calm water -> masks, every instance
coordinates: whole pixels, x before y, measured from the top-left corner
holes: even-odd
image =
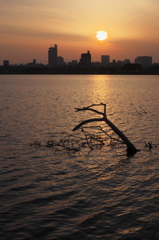
[[[0,75],[0,141],[1,145],[0,154],[0,181],[1,185],[0,192],[0,234],[2,240],[56,239],[60,240],[71,239],[112,240],[119,239],[148,239],[159,240],[159,128],[159,76],[124,76],[72,75],[14,76]],[[103,148],[91,151],[87,148],[74,154],[69,154],[64,150],[58,151],[44,146],[47,140],[63,138],[64,134],[72,133],[71,129],[82,120],[95,117],[94,113],[80,112],[75,112],[74,108],[87,106],[99,102],[107,103],[107,116],[141,151],[131,158],[127,158],[124,146],[112,148],[106,144]],[[30,146],[35,140],[43,142],[41,147]],[[145,142],[153,142],[153,149],[145,148]],[[102,124],[105,130],[111,134],[109,127]],[[78,135],[80,131],[73,133]],[[145,109],[146,115],[141,108]]]

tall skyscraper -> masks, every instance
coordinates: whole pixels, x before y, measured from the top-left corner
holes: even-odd
[[[101,65],[104,66],[105,66],[110,63],[110,56],[108,55],[102,55],[101,58]]]
[[[90,67],[91,65],[91,55],[89,51],[86,52],[88,53],[85,53],[81,54],[80,63],[79,62],[80,66],[85,67]]]
[[[54,47],[50,47],[48,50],[48,64],[51,66],[56,66],[57,64],[57,46],[55,43]]]

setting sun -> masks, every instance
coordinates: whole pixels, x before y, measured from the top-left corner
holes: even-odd
[[[96,34],[97,39],[100,41],[102,41],[108,38],[108,36],[107,32],[106,32],[102,30],[101,31],[97,31]]]

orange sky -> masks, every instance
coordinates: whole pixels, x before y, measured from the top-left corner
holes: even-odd
[[[121,0],[123,1],[115,0],[52,0],[2,0],[0,3],[0,65],[3,65],[3,60],[8,59],[11,64],[15,64],[31,62],[35,57],[38,63],[47,63],[47,52],[50,45],[58,44],[58,55],[64,57],[65,61],[69,61],[73,59],[79,60],[81,53],[91,51],[93,61],[100,61],[100,55],[110,55],[111,60],[123,60],[127,58],[133,62],[136,56],[146,55],[153,57],[153,62],[159,62],[159,4],[158,0]],[[103,42],[99,42],[96,38],[96,31],[103,30],[108,31],[108,39]]]

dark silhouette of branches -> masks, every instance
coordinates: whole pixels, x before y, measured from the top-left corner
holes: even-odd
[[[57,152],[65,151],[70,154],[79,152],[80,151],[85,148],[90,148],[88,149],[93,150],[97,148],[102,148],[107,142],[107,146],[115,147],[119,145],[120,144],[124,144],[128,147],[126,149],[128,157],[129,156],[136,154],[135,153],[139,151],[130,141],[125,134],[121,131],[107,118],[106,109],[106,104],[102,103],[98,103],[100,104],[93,104],[86,107],[80,108],[75,108],[76,113],[77,112],[86,111],[92,112],[93,114],[100,115],[100,117],[90,118],[92,119],[87,119],[81,122],[74,127],[73,130],[74,131],[81,129],[81,133],[76,135],[70,134],[65,134],[62,138],[58,140],[54,140],[55,138],[54,136],[53,139],[46,141],[43,145],[41,141],[35,141],[29,145],[32,146],[41,148],[45,147],[54,149]],[[118,137],[115,137],[109,134],[100,126],[85,126],[89,123],[93,123],[94,122],[105,122],[110,128],[117,136]],[[146,148],[150,150],[155,147],[156,148],[158,144],[152,144],[152,142],[145,142],[145,148]],[[140,106],[141,111],[139,111],[135,108],[138,113],[141,114],[146,114],[147,112]],[[93,134],[94,132],[93,128],[97,128],[95,130],[95,134]],[[102,111],[97,108],[102,107]],[[109,145],[108,143],[108,139],[110,139]],[[99,134],[97,136],[97,129]]]
[[[106,113],[106,104],[102,103],[98,104],[93,104],[89,106],[81,108],[75,108],[76,110],[76,112],[83,111],[91,111],[97,114],[103,115],[102,116],[102,118],[95,118],[83,121],[74,128],[73,127],[73,131],[75,131],[77,130],[84,125],[91,122],[100,121],[104,121],[118,136],[126,145],[127,147],[126,151],[128,156],[133,155],[138,151],[135,147],[125,135],[107,118]],[[91,107],[100,107],[98,106],[103,106],[103,112],[101,112]]]

